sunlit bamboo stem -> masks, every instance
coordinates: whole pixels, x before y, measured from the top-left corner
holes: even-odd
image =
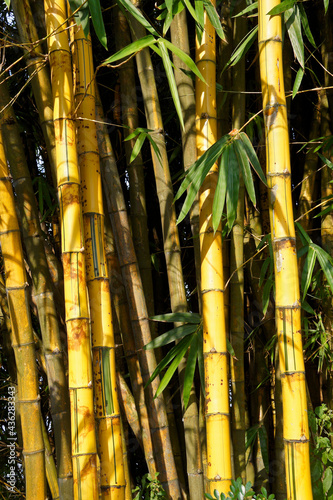
[[[45,500],[46,491],[45,456],[41,422],[41,414],[34,340],[27,293],[27,284],[19,224],[16,215],[14,197],[3,144],[2,133],[0,130],[0,240],[6,278],[6,289],[11,323],[12,343],[16,361],[18,382],[18,398],[22,427],[24,465],[25,463],[26,500]]]
[[[58,191],[60,208],[62,251],[64,274],[65,300],[69,364],[69,383],[71,407],[72,450],[74,489],[74,500],[93,500],[98,498],[97,451],[95,429],[93,394],[93,380],[90,339],[89,316],[86,285],[81,206],[80,201],[80,176],[77,161],[76,139],[75,125],[71,115],[73,108],[73,93],[71,60],[66,25],[67,14],[65,0],[44,0],[48,36],[49,55],[54,106],[54,121],[56,145]]]
[[[74,74],[75,102],[77,109],[77,130],[79,165],[81,174],[81,191],[86,253],[86,268],[90,307],[96,414],[98,429],[98,446],[101,465],[101,486],[103,499],[125,500],[125,483],[119,407],[116,380],[115,347],[112,319],[111,302],[104,239],[104,216],[99,158],[95,119],[95,85],[91,41],[89,36],[87,40],[81,27],[73,25],[72,29],[74,37],[72,47]]]
[[[207,478],[209,485],[209,491],[212,495],[215,489],[221,492],[228,493],[232,476],[231,459],[229,400],[228,367],[224,302],[224,291],[221,224],[215,233],[212,226],[212,208],[217,178],[217,166],[215,165],[208,174],[200,191],[199,205],[200,209],[200,237],[202,304],[203,323],[205,378],[206,400],[205,404],[207,447]],[[208,84],[196,79],[196,115],[197,153],[200,157],[217,139],[216,102],[216,59],[215,32],[205,12],[204,29],[201,42],[197,38],[196,47],[196,64]],[[216,445],[223,442],[222,446]]]
[[[279,4],[279,0],[259,0],[259,50],[261,79],[265,125],[267,170],[269,192],[271,232],[274,254],[276,301],[276,327],[278,337],[283,399],[283,429],[285,448],[287,490],[288,500],[311,500],[312,495],[309,454],[309,436],[301,326],[301,314],[295,234],[292,205],[289,142],[286,104],[284,90],[282,55],[282,35],[281,16],[270,16],[266,13]]]

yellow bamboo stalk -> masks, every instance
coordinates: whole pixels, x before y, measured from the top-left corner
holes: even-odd
[[[119,405],[117,392],[115,350],[109,283],[105,253],[104,230],[104,216],[98,146],[96,133],[95,114],[95,86],[91,39],[85,37],[82,27],[73,25],[72,29],[74,40],[71,46],[73,58],[75,101],[77,112],[77,132],[79,163],[81,173],[82,197],[82,206],[86,251],[86,269],[90,306],[96,414],[98,429],[98,447],[101,464],[101,487],[103,499],[125,500],[125,482]]]
[[[228,366],[224,303],[224,292],[221,224],[215,234],[212,225],[212,208],[217,178],[217,166],[215,165],[208,174],[200,191],[199,203],[200,215],[201,284],[202,289],[203,343],[206,397],[205,406],[207,446],[207,478],[209,486],[209,491],[212,495],[215,489],[221,492],[228,493],[232,475],[231,458],[229,401]],[[200,157],[217,139],[216,100],[216,59],[215,32],[205,12],[204,29],[201,44],[197,39],[196,46],[196,63],[207,84],[196,79],[196,111],[197,153]],[[222,447],[217,443],[223,443]]]
[[[45,456],[41,422],[40,399],[38,385],[38,378],[35,355],[35,347],[27,294],[27,282],[19,226],[16,214],[14,198],[2,138],[2,132],[0,132],[0,241],[6,276],[6,287],[11,324],[12,336],[12,345],[18,370],[18,400],[21,418],[23,442],[23,453],[25,466],[26,496],[27,500],[44,500],[46,493]]]
[[[48,37],[49,55],[54,106],[54,119],[56,146],[58,191],[60,208],[61,230],[67,334],[68,338],[69,382],[71,408],[72,450],[74,490],[74,499],[97,500],[98,494],[97,457],[92,380],[93,380],[91,356],[89,320],[85,272],[85,259],[83,247],[82,217],[80,199],[80,178],[77,161],[75,126],[71,116],[73,106],[71,57],[66,26],[67,14],[65,0],[44,0]]]
[[[29,75],[32,79],[31,83],[38,111],[40,118],[40,122],[46,145],[53,181],[56,186],[56,157],[53,118],[53,110],[52,93],[48,70],[45,61],[45,57],[42,47],[38,43],[38,36],[30,6],[29,0],[13,0],[11,3],[14,13],[21,40],[25,45],[26,49],[26,60]]]
[[[283,75],[282,52],[282,35],[281,16],[270,17],[266,13],[279,4],[279,0],[259,0],[259,51],[266,143],[267,174],[270,204],[270,219],[274,256],[276,295],[276,326],[278,338],[282,386],[283,410],[283,431],[285,447],[287,490],[288,500],[308,500],[312,499],[309,453],[309,436],[304,366],[301,329],[301,312],[296,251],[296,245],[292,206],[290,160],[288,127]]]

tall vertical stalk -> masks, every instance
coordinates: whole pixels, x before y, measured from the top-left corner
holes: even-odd
[[[14,197],[5,154],[2,137],[2,132],[0,132],[0,240],[6,278],[6,289],[11,322],[12,342],[17,367],[18,387],[18,398],[22,429],[26,487],[26,500],[44,500],[46,493],[45,458],[41,421],[41,414],[34,340],[27,293],[27,283],[20,231],[15,209]]]
[[[75,123],[72,118],[73,99],[71,57],[68,40],[66,4],[64,0],[44,0],[51,71],[51,77],[54,106],[54,120],[56,147],[58,192],[60,208],[62,252],[64,275],[66,322],[68,342],[69,385],[71,409],[72,451],[74,487],[74,498],[92,500],[98,498],[97,451],[95,429],[93,392],[93,380],[90,339],[89,314],[86,285],[81,206],[80,201],[80,177],[77,160]]]
[[[86,38],[82,28],[74,25],[74,41],[71,46],[73,57],[75,100],[78,120],[77,125],[78,154],[81,177],[81,193],[86,255],[86,269],[90,308],[94,379],[94,392],[98,430],[98,448],[101,464],[101,487],[103,499],[125,500],[125,482],[123,458],[120,414],[116,383],[115,345],[112,321],[111,302],[105,250],[104,225],[104,216],[98,144],[97,140],[95,119],[95,85],[91,41],[90,37]]]
[[[221,492],[228,493],[232,475],[231,460],[229,398],[227,341],[224,305],[224,292],[221,223],[215,233],[212,226],[212,208],[217,179],[217,166],[215,165],[208,174],[200,190],[199,198],[200,216],[201,283],[202,288],[203,344],[206,398],[205,403],[207,446],[207,479],[209,483],[209,490],[212,495],[216,488]],[[205,12],[204,29],[201,42],[197,38],[196,47],[196,63],[207,84],[198,79],[196,81],[196,115],[197,153],[200,157],[217,139],[216,98],[216,57],[215,32]],[[223,443],[223,447],[217,446],[218,442]]]
[[[289,143],[286,103],[284,89],[282,51],[282,32],[281,17],[266,15],[270,10],[279,4],[279,0],[259,0],[259,55],[265,126],[267,173],[270,207],[270,220],[274,257],[276,300],[276,326],[278,338],[282,386],[283,408],[283,432],[284,436],[288,500],[311,500],[312,495],[309,454],[309,436],[303,353],[301,330],[301,313],[295,235],[292,206]]]

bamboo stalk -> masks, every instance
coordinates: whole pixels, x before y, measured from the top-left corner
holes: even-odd
[[[156,360],[153,350],[143,350],[144,345],[151,341],[151,335],[149,325],[147,309],[142,291],[142,285],[127,217],[127,213],[119,177],[110,141],[108,136],[105,132],[98,137],[100,150],[102,174],[106,191],[107,204],[119,257],[121,269],[126,288],[135,343],[135,349],[138,355],[144,385],[146,384],[156,367]],[[180,496],[179,484],[174,462],[165,405],[163,396],[154,397],[159,384],[159,377],[146,387],[145,395],[157,469],[160,473],[159,478],[164,488],[173,499],[177,500]],[[98,121],[104,120],[100,117]]]
[[[104,241],[104,216],[98,146],[96,133],[95,114],[95,87],[91,39],[85,37],[82,27],[72,25],[73,42],[71,46],[73,58],[75,99],[77,111],[77,133],[79,165],[81,174],[81,194],[86,253],[86,268],[90,307],[92,347],[94,372],[94,387],[96,411],[95,415],[98,429],[98,449],[100,458],[102,499],[125,500],[125,483],[120,416],[116,379],[115,345],[112,321],[111,302]]]
[[[68,341],[69,373],[69,384],[71,408],[72,450],[74,489],[74,499],[93,500],[98,498],[97,453],[95,430],[93,393],[93,379],[90,340],[89,317],[85,272],[85,258],[83,247],[82,215],[80,201],[80,177],[78,167],[75,134],[75,125],[71,116],[73,106],[71,58],[66,27],[66,5],[64,0],[44,0],[51,71],[51,77],[54,105],[54,119],[56,146],[58,190],[60,207],[62,251],[64,278],[66,321]]]
[[[274,253],[275,282],[276,290],[276,326],[278,338],[283,398],[283,432],[284,436],[288,500],[303,500],[312,499],[309,453],[309,436],[301,326],[301,316],[295,236],[292,207],[289,144],[286,106],[284,90],[282,55],[282,35],[281,16],[270,17],[266,13],[279,4],[279,0],[259,0],[259,52],[265,126],[267,169],[270,205],[270,220]]]
[[[235,478],[241,477],[246,484],[246,452],[245,447],[246,413],[244,366],[244,270],[243,266],[244,260],[244,219],[245,193],[243,176],[240,181],[236,218],[232,230],[232,235],[230,247],[230,309],[232,313],[230,317],[230,338],[235,354],[230,359],[230,367],[233,398],[232,411],[232,435]],[[245,79],[245,59],[243,58],[233,67],[233,90],[240,93],[233,95],[232,108],[233,129],[240,129],[245,122],[245,96],[244,92],[246,88]],[[245,17],[234,18],[233,33],[233,42],[235,47],[240,43],[246,34],[247,24]],[[245,8],[246,4],[242,2],[237,9],[237,13]]]
[[[12,342],[17,367],[18,385],[18,401],[22,425],[23,447],[23,452],[25,468],[26,496],[27,500],[44,500],[46,492],[45,461],[45,455],[41,423],[41,414],[34,340],[28,301],[26,277],[20,231],[15,209],[14,197],[3,144],[2,133],[0,130],[0,241],[6,276],[6,289],[11,322]]]
[[[14,13],[21,40],[27,48],[26,53],[27,68],[30,77],[32,77],[31,83],[40,119],[40,122],[46,144],[48,159],[51,167],[51,171],[54,184],[56,187],[56,156],[53,117],[53,112],[52,91],[44,54],[41,45],[38,44],[38,36],[30,6],[29,0],[14,0],[11,2]]]
[[[212,495],[215,489],[227,495],[232,477],[231,458],[228,369],[228,361],[224,304],[224,292],[221,224],[215,233],[212,226],[212,208],[217,178],[217,166],[215,165],[208,174],[199,193],[200,224],[201,275],[203,324],[205,379],[206,398],[205,405],[207,445],[207,478],[209,486],[209,491]],[[205,12],[204,29],[201,42],[196,41],[196,63],[207,84],[196,78],[196,111],[197,153],[200,157],[217,139],[216,100],[216,59],[215,32]],[[223,442],[223,448],[216,444]]]
[[[13,183],[17,197],[17,205],[22,227],[22,233],[33,283],[33,295],[36,301],[46,362],[46,371],[50,392],[51,412],[54,429],[60,493],[71,497],[73,491],[72,478],[72,470],[70,446],[70,427],[69,396],[63,358],[63,350],[60,335],[52,280],[49,272],[39,220],[34,191],[16,117],[12,107],[8,105],[10,98],[4,81],[0,86],[0,107],[5,108],[1,116],[1,128],[3,133],[6,153],[14,183]]]

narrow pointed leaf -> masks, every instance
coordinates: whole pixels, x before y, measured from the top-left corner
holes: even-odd
[[[316,254],[313,248],[309,246],[307,255],[305,260],[301,278],[302,287],[303,291],[303,300],[305,299],[308,289],[311,283],[314,268],[316,260]]]
[[[333,293],[333,260],[327,252],[317,245],[313,243],[312,242],[311,246],[315,251],[317,255],[318,261],[322,270],[324,273],[327,281],[331,289],[332,293]]]
[[[317,48],[316,44],[311,31],[310,28],[308,20],[304,7],[302,3],[298,3],[298,6],[300,14],[301,21],[303,28],[305,34],[309,41],[313,46],[315,48]]]
[[[8,9],[10,8],[10,4],[11,0],[5,0],[6,5]]]
[[[173,0],[165,0],[165,4],[168,11],[168,12],[172,13],[173,4]]]
[[[103,18],[101,9],[100,0],[88,0],[88,4],[92,20],[93,25],[97,36],[99,40],[105,49],[107,49],[107,38]]]
[[[229,148],[230,149],[229,154],[228,163],[227,194],[226,198],[227,202],[227,219],[229,230],[231,230],[236,217],[237,205],[238,201],[239,189],[239,168],[237,158],[234,147],[234,142],[232,142]]]
[[[185,323],[186,322],[194,324],[200,324],[201,320],[201,318],[200,314],[196,313],[188,312],[181,312],[179,313],[169,313],[161,315],[154,316],[150,318],[152,320],[162,322],[173,322],[171,323],[181,322]]]
[[[202,75],[194,62],[191,57],[179,48],[167,40],[165,39],[163,42],[165,46],[184,62],[195,75],[201,80],[205,83],[205,81]]]
[[[155,397],[159,396],[163,391],[169,383],[172,377],[177,369],[180,362],[185,355],[190,344],[192,340],[192,336],[188,336],[183,339],[176,347],[178,347],[178,351],[172,362],[160,383],[160,384],[156,392]]]
[[[183,400],[185,409],[187,408],[190,396],[193,383],[194,376],[196,365],[198,353],[198,336],[195,334],[193,337],[188,355],[186,362],[185,375],[184,373],[183,396]]]
[[[300,87],[305,71],[303,68],[299,68],[299,69],[296,75],[293,87],[292,98],[293,100],[296,95]]]
[[[199,44],[201,44],[202,36],[204,28],[203,29],[204,23],[204,10],[203,1],[201,0],[195,0],[195,10],[198,20],[199,18],[199,22],[196,26],[196,33],[198,40]]]
[[[259,287],[261,287],[265,278],[267,270],[270,265],[270,259],[268,256],[263,263],[261,268],[259,280]]]
[[[150,134],[148,134],[147,137],[149,141],[150,142],[152,147],[160,162],[162,165],[162,156],[158,146]]]
[[[149,31],[152,35],[159,36],[155,29],[153,27],[142,14],[139,9],[132,4],[131,0],[117,0],[118,5],[122,6],[123,8],[132,14],[134,18],[140,22],[145,28],[148,32]]]
[[[198,365],[200,378],[201,388],[203,394],[205,397],[205,382],[204,369],[203,348],[203,341],[202,332],[198,332]]]
[[[197,23],[199,24],[202,29],[203,29],[203,25],[202,25],[200,20],[197,14],[190,1],[191,0],[182,0],[185,5],[192,16],[196,22]]]
[[[295,225],[300,235],[302,242],[303,245],[307,245],[311,243],[312,243],[312,241],[306,232],[301,225],[297,222],[295,222]]]
[[[266,314],[269,303],[270,296],[270,292],[273,286],[273,281],[272,279],[268,279],[265,284],[263,290],[263,299],[262,297],[263,305],[263,313]]]
[[[301,24],[299,10],[297,4],[292,8],[285,11],[284,16],[285,23],[291,43],[293,50],[295,56],[302,68],[304,68],[304,44],[302,36]]]
[[[229,60],[226,64],[223,70],[224,71],[227,67],[232,66],[233,66],[238,63],[238,62],[247,52],[250,48],[257,36],[258,28],[258,26],[256,26],[246,35],[233,52]]]
[[[90,29],[89,22],[89,10],[88,5],[86,2],[85,5],[83,0],[69,0],[70,8],[72,12],[74,12],[79,8],[75,15],[75,21],[81,25],[83,30],[86,37],[88,37]]]
[[[171,24],[174,16],[173,15],[171,12],[167,12],[167,14],[165,18],[165,21],[163,25],[163,36],[165,36],[168,31]]]
[[[143,347],[147,350],[160,347],[168,344],[174,341],[185,337],[197,331],[198,325],[188,324],[187,325],[183,325],[176,327],[161,335],[157,337]]]
[[[102,63],[103,65],[110,64],[114,62],[130,56],[131,55],[157,42],[157,41],[151,34],[133,42],[127,46],[120,50],[112,56],[107,59]]]
[[[228,338],[226,338],[227,348],[228,353],[233,357],[236,357],[234,349],[231,343]]]
[[[325,13],[326,15],[329,5],[329,0],[324,0],[324,5]]]
[[[247,7],[237,14],[231,17],[236,18],[242,16],[245,14],[249,13],[247,12],[252,12],[253,10],[258,9],[258,1],[257,1],[247,6]]]
[[[173,100],[181,126],[184,129],[185,128],[182,113],[182,108],[179,97],[177,85],[175,79],[173,70],[168,51],[165,44],[163,39],[159,39],[159,47],[161,51],[161,54],[164,67],[169,84],[169,86]]]
[[[133,148],[130,159],[130,163],[133,162],[140,152],[142,148],[144,142],[147,136],[147,134],[143,132],[138,136],[138,137]]]
[[[280,4],[276,6],[267,13],[267,15],[272,16],[278,15],[287,10],[293,8],[296,2],[296,0],[285,0],[280,3]]]
[[[187,339],[183,339],[176,345],[172,348],[156,367],[153,373],[148,381],[145,386],[146,387],[158,376],[175,357],[178,353],[182,346],[183,341]]]
[[[323,162],[331,169],[333,169],[333,164],[329,159],[322,155],[323,154],[318,153],[318,155]]]
[[[218,176],[218,180],[214,197],[212,211],[212,222],[214,231],[216,231],[220,223],[224,207],[227,189],[227,179],[228,165],[229,151],[229,147],[225,147],[221,156]]]
[[[235,150],[238,160],[239,165],[240,165],[244,182],[245,187],[248,194],[251,200],[254,205],[256,204],[256,199],[254,185],[251,170],[249,163],[248,157],[244,148],[243,142],[239,141],[240,140],[235,140],[234,144]]]
[[[267,186],[267,182],[261,167],[257,156],[252,145],[252,144],[247,136],[244,132],[242,132],[238,135],[240,135],[240,139],[243,143],[246,153],[252,166],[259,177],[263,183]]]
[[[215,29],[218,36],[223,40],[225,40],[225,35],[223,31],[219,16],[214,6],[211,2],[210,0],[203,0],[204,6],[207,13],[209,19],[212,25]]]

